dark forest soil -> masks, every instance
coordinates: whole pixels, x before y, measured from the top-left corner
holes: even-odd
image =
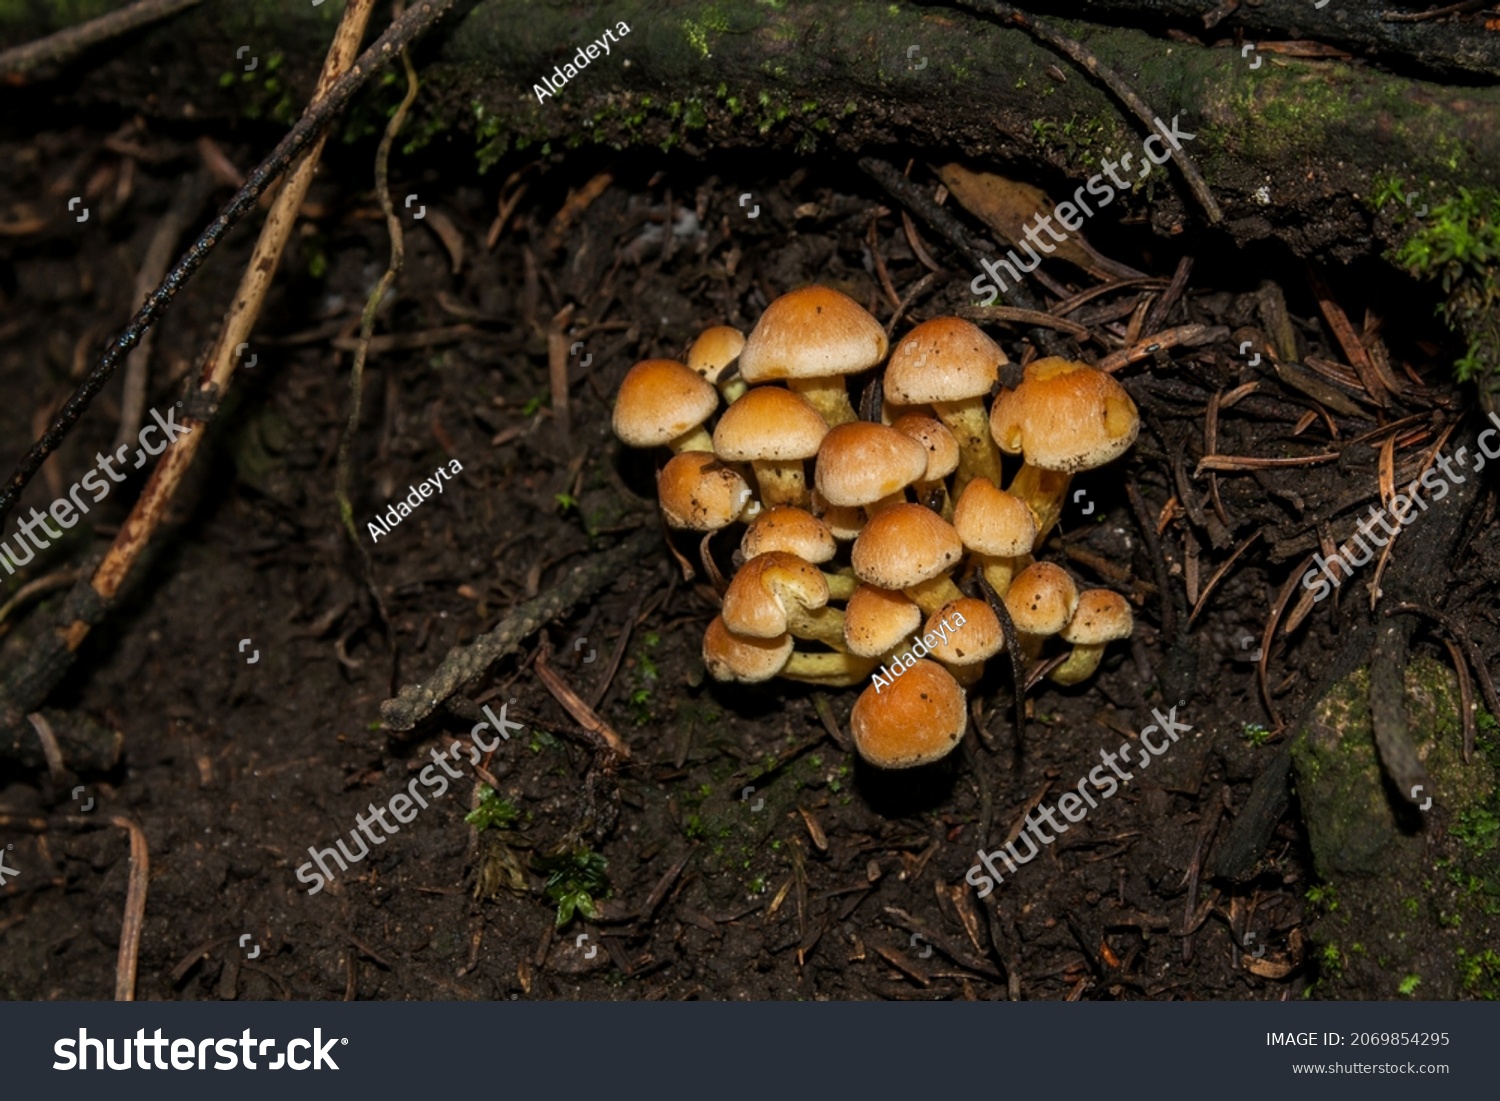
[[[1275,597],[1300,558],[1251,547],[1187,628],[1183,573],[1200,589],[1254,529],[1306,530],[1301,501],[1374,494],[1379,440],[1334,465],[1219,478],[1227,540],[1185,557],[1179,508],[1155,550],[1158,519],[1202,455],[1203,408],[1142,385],[1167,380],[1205,394],[1250,380],[1294,409],[1284,425],[1226,408],[1218,425],[1220,454],[1253,454],[1289,440],[1301,398],[1237,352],[1263,278],[1283,285],[1305,350],[1339,360],[1298,263],[1273,249],[1218,256],[1211,242],[1154,239],[1143,201],[1125,224],[1089,226],[1093,243],[1116,259],[1169,278],[1180,255],[1198,255],[1185,296],[1163,324],[1224,324],[1229,337],[1124,370],[1147,424],[1127,458],[1081,479],[1051,549],[1078,577],[1128,593],[1137,607],[1137,638],[1112,648],[1098,677],[1074,689],[1034,688],[1024,737],[1011,729],[1009,676],[997,664],[977,689],[983,720],[948,762],[917,774],[878,774],[857,762],[844,734],[855,691],[829,691],[827,722],[812,691],[783,683],[738,690],[705,678],[698,645],[716,602],[701,569],[688,581],[660,541],[602,592],[534,637],[469,692],[526,725],[482,763],[521,816],[514,829],[477,831],[464,821],[479,794],[474,770],[326,889],[310,896],[294,871],[400,790],[471,724],[443,711],[408,737],[381,728],[379,704],[594,553],[654,520],[651,455],[621,449],[608,430],[612,394],[632,362],[681,354],[700,328],[726,321],[748,331],[769,298],[812,279],[838,287],[890,320],[870,241],[902,297],[924,273],[900,221],[873,184],[844,163],[632,155],[503,163],[481,177],[464,151],[394,158],[392,195],[415,194],[433,217],[406,221],[407,263],[378,331],[402,338],[372,351],[355,458],[355,514],[391,630],[366,596],[334,500],[336,451],[349,403],[350,338],[389,248],[371,189],[372,142],[331,147],[243,368],[160,553],[50,702],[123,731],[125,761],[74,801],[39,773],[0,765],[0,805],[14,813],[120,812],[140,822],[150,843],[150,890],[136,986],[139,999],[439,999],[1290,998],[1317,991],[1319,961],[1303,930],[1317,881],[1295,807],[1281,821],[1251,874],[1208,884],[1204,862],[1279,746],[1255,680],[1254,650]],[[44,217],[45,226],[0,238],[0,440],[7,469],[130,310],[134,271],[181,174],[199,169],[193,133],[78,128],[9,134],[0,154],[0,218]],[[112,991],[129,862],[123,833],[99,831],[0,832],[19,877],[0,889],[0,997],[102,999]],[[1036,798],[1063,791],[1169,707],[1192,729],[1156,764],[982,902],[964,881],[983,833],[997,846]],[[174,306],[157,340],[147,409],[166,409],[213,331],[253,240],[242,227]],[[1349,316],[1380,313],[1393,358],[1446,394],[1443,351],[1429,301],[1373,265],[1331,273]],[[608,860],[600,913],[559,928],[535,862],[565,842],[585,844]],[[1339,640],[1331,605],[1270,657],[1271,686],[1288,715],[1300,714]],[[109,447],[120,412],[117,379],[24,499],[43,508]],[[530,666],[545,639],[556,671],[630,743],[634,758],[612,775]],[[105,546],[145,478],[141,470],[25,577],[71,569]],[[1481,652],[1497,653],[1494,550],[1481,549],[1458,576]],[[572,369],[570,439],[548,401],[547,328],[568,302]],[[364,523],[454,460],[462,472],[373,546]],[[938,251],[955,276],[918,301],[897,329],[969,304],[968,272]],[[26,604],[1,625],[6,666],[62,599],[62,590]],[[529,186],[491,249],[485,239],[512,170]],[[218,138],[235,164],[251,164],[269,133]],[[1159,580],[1174,586],[1176,639],[1164,635]],[[1342,442],[1378,425],[1369,409],[1339,421]],[[459,273],[434,230],[442,217],[463,246]],[[76,193],[93,208],[85,225],[57,212]],[[1019,330],[992,326],[1014,362],[1024,355]],[[1145,538],[1124,486],[1142,493],[1153,538]],[[1472,546],[1492,549],[1496,526],[1488,512]],[[603,171],[613,182],[589,202],[577,197]],[[733,537],[714,544],[726,567]]]

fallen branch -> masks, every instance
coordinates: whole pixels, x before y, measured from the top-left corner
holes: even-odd
[[[641,561],[656,545],[657,531],[653,524],[632,533],[623,543],[575,568],[567,577],[546,592],[512,610],[494,629],[468,645],[453,648],[425,683],[405,686],[395,698],[386,700],[379,709],[386,727],[399,731],[410,730],[436,710],[464,685],[484,675],[494,663],[514,651],[527,636],[617,579],[628,565]]]
[[[24,83],[18,78],[46,64],[60,64],[72,59],[93,46],[120,36],[198,4],[202,0],[138,0],[134,4],[21,46],[0,53],[0,78],[13,83]]]
[[[130,868],[117,962],[115,1001],[134,1001],[140,940],[143,928],[149,881],[149,850],[146,837],[140,826],[129,818],[117,815],[99,819],[77,815],[58,816],[53,818],[29,817],[0,810],[0,825],[42,834],[58,826],[89,828],[110,825],[126,830],[130,839]]]

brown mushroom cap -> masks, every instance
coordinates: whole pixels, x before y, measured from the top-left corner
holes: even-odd
[[[1016,557],[1032,552],[1037,533],[1035,517],[1030,508],[1020,498],[997,488],[987,478],[975,478],[965,489],[954,508],[953,525],[964,545],[979,554],[1000,557]]]
[[[761,514],[747,529],[741,543],[741,553],[746,560],[774,551],[790,553],[810,563],[823,563],[833,558],[838,550],[834,535],[827,525],[807,511],[793,506],[776,506]]]
[[[782,552],[770,552],[749,560],[734,577],[724,595],[720,617],[731,632],[742,637],[775,638],[787,633],[791,626],[788,620],[794,603],[810,609],[827,605],[829,592],[826,580],[817,567],[793,555]]]
[[[933,481],[946,477],[958,468],[960,449],[954,435],[941,421],[916,413],[908,413],[896,420],[890,427],[909,437],[925,448],[928,454],[926,469],[920,480]]]
[[[1123,387],[1110,375],[1086,364],[1054,356],[1036,360],[1025,368],[1024,379],[1015,390],[1002,391],[992,406],[990,418],[991,432],[1000,449],[1010,454],[1023,453],[1027,464],[1043,469],[1071,473],[1104,465],[1123,454],[1134,443],[1139,431],[1138,408]]]
[[[1128,601],[1121,595],[1111,590],[1099,589],[1088,589],[1079,594],[1077,606],[1071,619],[1059,634],[1062,640],[1074,645],[1091,646],[1129,637],[1133,628],[1133,615]]]
[[[862,584],[855,591],[848,601],[844,613],[844,638],[850,653],[867,658],[879,657],[908,638],[921,625],[921,608],[902,593]]]
[[[813,407],[795,393],[776,387],[766,386],[751,389],[727,408],[713,434],[714,450],[721,458],[732,461],[791,461],[808,459],[816,455],[829,426]]]
[[[881,324],[854,300],[831,288],[813,285],[785,294],[773,301],[761,316],[741,352],[739,366],[742,377],[751,384],[780,379],[828,378],[858,373],[876,365],[884,358],[889,346]]]
[[[1050,562],[1038,562],[1029,566],[1014,579],[1004,601],[1018,632],[1039,636],[1053,635],[1061,631],[1072,617],[1079,600],[1075,583],[1065,571]]]
[[[883,509],[867,523],[854,543],[851,558],[855,573],[865,582],[886,589],[907,589],[938,576],[957,565],[962,558],[963,546],[955,530],[932,511],[920,505],[905,503]]]
[[[996,343],[971,322],[955,317],[939,317],[918,325],[897,343],[883,377],[884,396],[890,401],[905,405],[962,401],[987,396],[997,380],[999,367],[1007,362],[1005,354]]]
[[[919,659],[888,686],[866,688],[854,706],[850,720],[851,735],[861,756],[872,765],[890,769],[920,766],[943,758],[957,746],[966,730],[967,716],[964,690],[939,663]]]
[[[888,426],[855,420],[828,430],[818,451],[814,482],[820,494],[831,504],[846,506],[868,505],[899,491],[923,477],[927,467],[927,451],[916,440]]]
[[[711,384],[716,384],[727,369],[739,356],[746,341],[744,334],[728,325],[712,327],[702,332],[688,351],[686,365]]]
[[[923,642],[930,636],[936,636],[936,644],[929,647],[932,656],[945,664],[956,666],[974,665],[983,661],[1004,649],[1005,639],[998,618],[986,601],[965,597],[946,604],[930,617],[923,628]],[[939,624],[947,624],[946,642],[939,634]],[[960,618],[962,625],[954,626]]]
[[[718,392],[702,378],[683,364],[670,360],[645,360],[633,366],[621,383],[611,421],[616,435],[628,445],[642,448],[666,445],[703,424],[719,406]]]
[[[716,680],[728,682],[755,683],[766,681],[776,676],[792,657],[794,642],[789,634],[773,639],[746,638],[734,636],[726,627],[721,617],[715,617],[706,630],[703,642],[703,658],[708,671]]]
[[[704,451],[688,451],[675,455],[663,468],[658,477],[658,495],[660,506],[670,527],[695,531],[716,531],[742,517],[753,496],[751,488],[740,474],[712,453]]]

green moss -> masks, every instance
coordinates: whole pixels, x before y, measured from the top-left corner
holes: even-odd
[[[1500,956],[1493,948],[1471,953],[1460,947],[1456,953],[1461,983],[1466,993],[1487,1000],[1500,999]]]
[[[1402,181],[1397,178],[1380,179],[1370,201],[1379,209],[1394,205],[1394,220],[1400,223],[1417,222],[1414,230],[1389,256],[1419,278],[1439,281],[1446,298],[1438,311],[1451,328],[1467,339],[1467,350],[1455,364],[1455,375],[1461,383],[1494,374],[1500,365],[1500,231],[1500,192],[1492,188],[1459,188],[1457,197],[1434,203],[1424,216],[1420,214],[1426,203],[1413,212]]]
[[[728,20],[722,11],[716,7],[710,7],[703,12],[701,20],[684,19],[682,23],[683,32],[691,47],[704,59],[711,57],[711,35],[721,35],[730,29]]]

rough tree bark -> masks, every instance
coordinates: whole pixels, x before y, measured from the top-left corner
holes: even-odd
[[[582,144],[673,146],[698,153],[741,146],[838,155],[888,146],[1015,165],[1060,185],[1086,180],[1106,156],[1140,144],[1146,132],[1098,82],[1024,31],[958,6],[679,0],[620,0],[607,6],[480,0],[463,6],[423,45],[429,130],[452,126],[491,157],[516,148],[560,150]],[[1349,258],[1369,251],[1373,218],[1361,202],[1377,174],[1397,174],[1433,199],[1500,179],[1500,88],[1449,86],[1356,63],[1265,55],[1258,67],[1234,48],[1213,48],[1097,21],[1059,24],[1125,77],[1163,119],[1178,115],[1195,138],[1188,147],[1226,212],[1225,229],[1235,244],[1276,236],[1297,252]],[[72,103],[106,102],[168,119],[300,111],[337,12],[337,0],[313,9],[302,0],[213,0],[172,20],[96,51],[53,83],[10,95],[46,95],[62,86]],[[1450,54],[1461,69],[1493,65],[1492,35],[1466,30],[1470,47],[1455,54],[1449,24],[1382,24],[1374,17],[1269,2],[1229,18],[1347,42],[1381,32],[1397,50],[1435,66]],[[542,103],[533,90],[543,77],[622,21],[630,34]],[[1188,0],[1103,0],[1087,5],[1095,20],[1185,18]],[[1180,188],[1158,186],[1146,197],[1158,229],[1174,232],[1192,211]],[[45,29],[15,13],[35,8],[0,4],[0,41],[9,44]],[[280,59],[273,89],[234,58],[247,43],[258,57]]]

